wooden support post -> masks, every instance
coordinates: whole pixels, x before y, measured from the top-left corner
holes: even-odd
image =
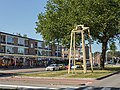
[[[75,42],[75,31],[74,34],[74,40],[73,44],[74,50],[74,74],[75,72],[75,62],[76,53],[76,49],[75,45],[76,47]]]
[[[84,35],[84,31],[82,31],[82,45],[83,57],[83,63],[84,73],[88,72],[87,71],[86,66],[86,59],[85,46],[85,42]]]
[[[90,34],[90,30],[88,29],[89,42],[90,53],[90,57],[91,69],[92,73],[93,71],[93,63],[92,50],[91,43]]]
[[[69,60],[68,71],[68,75],[70,73],[70,69],[71,61],[71,54],[72,44],[73,36],[73,32],[71,32],[71,38],[70,47],[69,56]]]

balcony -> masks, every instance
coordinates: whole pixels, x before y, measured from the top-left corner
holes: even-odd
[[[18,44],[18,46],[26,46],[23,44]]]
[[[39,48],[36,46],[35,44],[35,48]]]
[[[23,38],[18,38],[18,46],[25,46],[25,39]]]
[[[25,47],[29,47],[29,45],[25,44]]]
[[[0,53],[5,53],[5,51],[0,51]]]
[[[0,41],[0,43],[5,44],[6,44],[6,41]]]
[[[0,42],[4,44],[6,43],[6,36],[5,35],[1,35],[0,38]]]
[[[14,45],[14,43],[12,42],[7,42],[7,44]]]

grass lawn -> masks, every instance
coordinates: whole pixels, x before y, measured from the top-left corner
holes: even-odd
[[[85,74],[84,75],[83,70],[76,70],[74,74],[73,70],[71,70],[70,74],[67,74],[67,70],[58,71],[54,71],[48,72],[50,71],[41,73],[26,74],[20,74],[23,76],[38,77],[57,77],[72,78],[100,78],[100,77],[108,75],[113,73],[117,71],[120,71],[120,67],[106,67],[105,70],[94,70],[92,74],[91,70],[87,70],[87,73]]]
[[[26,76],[39,77],[57,77],[58,76],[67,74],[67,71],[63,70],[64,71],[54,71],[48,72],[50,71],[46,72],[40,73],[26,74],[20,74]]]

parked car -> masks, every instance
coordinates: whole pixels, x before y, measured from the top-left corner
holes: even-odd
[[[58,64],[59,68],[59,70],[64,70],[65,69],[65,65],[63,64]]]
[[[69,66],[69,64],[66,66],[65,67],[67,70]],[[72,63],[70,66],[70,69],[73,65]]]
[[[77,69],[75,68],[80,68],[80,65],[74,65],[76,66],[72,66],[71,69],[75,69],[73,68]]]
[[[49,71],[49,70],[52,71],[59,70],[59,68],[58,64],[51,64],[50,66],[46,67],[46,70]]]
[[[98,63],[94,63],[93,65],[94,67],[98,67],[99,66]]]

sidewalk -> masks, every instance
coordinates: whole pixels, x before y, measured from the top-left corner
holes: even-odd
[[[54,87],[63,85],[66,86],[77,86],[86,85],[94,82],[97,80],[93,80],[81,79],[76,79],[70,78],[72,79],[68,78],[70,79],[66,78],[53,78],[47,77],[49,78],[39,77],[30,77],[20,76],[16,76],[14,77],[9,77],[3,78],[5,77],[1,78],[0,79],[0,84],[13,84],[11,85],[15,84],[16,86],[16,84],[23,85],[27,85],[31,86],[29,85],[36,86],[40,86],[40,85],[44,86],[48,85],[46,86],[56,86]]]
[[[12,74],[17,73],[22,73],[33,72],[37,72],[44,71],[46,69],[44,68],[30,68],[28,69],[18,69],[6,70],[1,69],[0,72],[1,73],[14,73]]]

